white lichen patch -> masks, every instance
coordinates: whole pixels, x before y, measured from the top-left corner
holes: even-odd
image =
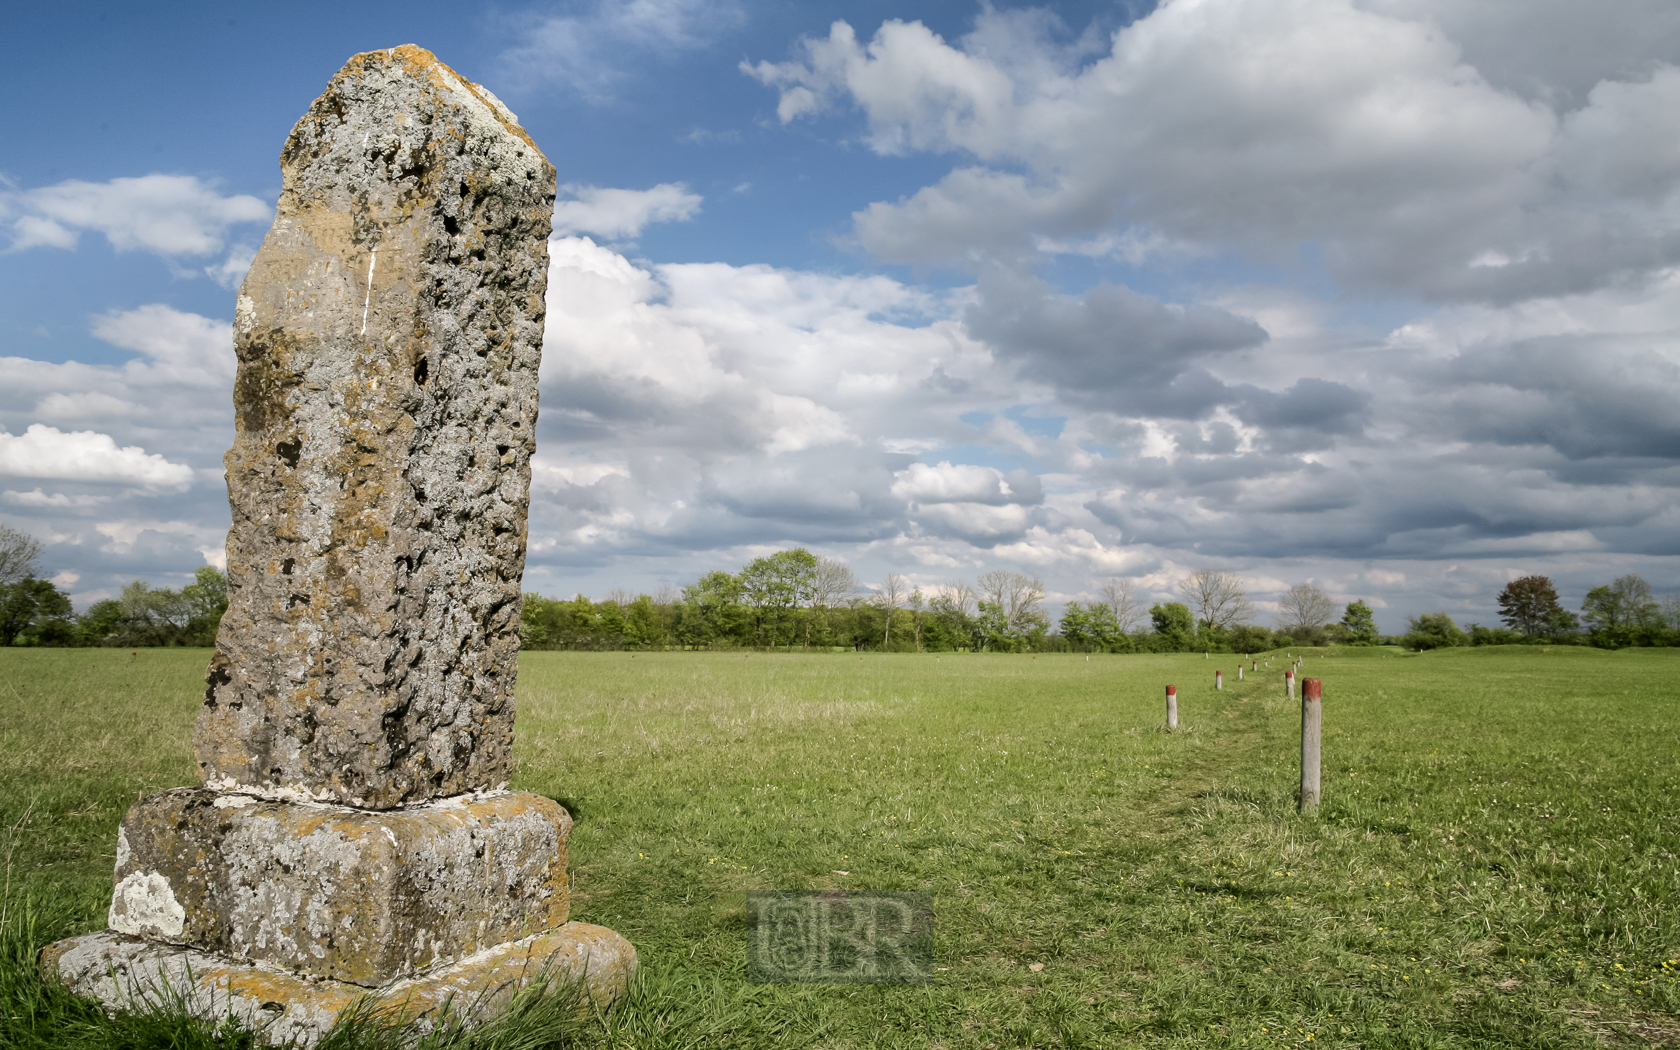
[[[157,872],[133,872],[119,882],[114,892],[107,923],[111,929],[132,936],[162,938],[179,937],[183,932],[186,915],[185,909],[177,900],[167,877]]]

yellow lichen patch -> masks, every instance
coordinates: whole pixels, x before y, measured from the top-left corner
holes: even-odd
[[[342,71],[334,78],[334,82],[351,72],[361,73],[374,64],[396,63],[413,76],[431,84],[441,91],[449,91],[453,86],[439,75],[440,71],[448,74],[492,113],[503,127],[520,138],[540,154],[538,147],[521,126],[507,119],[501,107],[492,103],[484,94],[481,86],[473,82],[440,60],[430,50],[411,44],[405,44],[392,48],[360,53],[351,57]]]

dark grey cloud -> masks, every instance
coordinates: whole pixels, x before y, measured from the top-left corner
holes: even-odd
[[[1434,22],[1461,48],[1463,59],[1495,86],[1569,108],[1581,105],[1589,91],[1602,80],[1638,79],[1649,75],[1655,66],[1680,60],[1680,8],[1665,0],[1619,0],[1611,5],[1568,0],[1358,0],[1361,7],[1392,16]]]
[[[1120,414],[1187,419],[1202,419],[1233,398],[1232,392],[1205,369],[1206,362],[1223,354],[1263,344],[1268,335],[1257,323],[1214,307],[1196,304],[1169,305],[1125,287],[1103,283],[1077,298],[1058,291],[1040,279],[994,269],[980,277],[977,300],[964,314],[968,334],[994,347],[1001,356],[1018,362],[1024,376],[1054,385],[1065,401]]]
[[[1669,337],[1589,336],[1569,335],[1538,338],[1469,350],[1425,372],[1443,396],[1441,419],[1466,440],[1499,444],[1547,446],[1570,459],[1639,458],[1680,461],[1680,365],[1660,351],[1680,349],[1680,339]]]
[[[1243,422],[1265,430],[1267,446],[1279,452],[1303,452],[1332,447],[1337,436],[1348,437],[1363,435],[1372,399],[1370,395],[1338,382],[1315,378],[1303,378],[1284,391],[1276,392],[1248,385],[1238,388],[1234,412]]]

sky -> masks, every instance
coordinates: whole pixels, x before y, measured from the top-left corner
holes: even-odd
[[[605,0],[548,4],[37,5],[12,11],[0,55],[0,350],[0,519],[44,542],[43,568],[82,608],[136,579],[175,588],[203,564],[221,565],[229,517],[220,457],[232,442],[234,290],[273,217],[284,137],[352,53],[417,43],[506,101],[559,172],[525,589],[552,596],[655,592],[793,545],[845,561],[869,585],[897,572],[925,588],[1003,568],[1043,579],[1052,611],[1124,576],[1154,601],[1202,566],[1238,573],[1268,622],[1283,590],[1300,581],[1373,605],[1385,633],[1430,610],[1494,625],[1497,593],[1511,578],[1544,573],[1574,609],[1590,587],[1637,572],[1660,594],[1680,590],[1680,7],[1667,0],[1188,0],[1020,5],[861,0]]]

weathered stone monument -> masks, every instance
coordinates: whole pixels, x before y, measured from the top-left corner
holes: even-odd
[[[283,189],[275,221],[239,292],[236,309],[236,438],[225,459],[233,524],[227,541],[229,598],[193,739],[202,784],[142,798],[120,826],[109,930],[50,946],[43,961],[75,990],[116,1006],[180,995],[208,1016],[236,1015],[277,1040],[313,1041],[351,1002],[377,990],[397,1016],[423,1025],[454,995],[454,1009],[489,1013],[534,977],[579,981],[598,1000],[621,993],[635,965],[634,949],[610,929],[568,922],[567,811],[544,797],[508,792],[528,496],[555,171],[502,103],[416,46],[355,55],[295,127],[282,152]]]

